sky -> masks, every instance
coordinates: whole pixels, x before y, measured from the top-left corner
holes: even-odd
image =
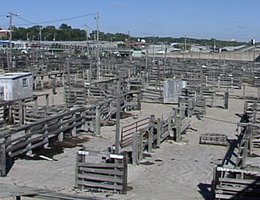
[[[227,40],[248,41],[255,39],[260,42],[260,27],[258,22],[260,22],[260,0],[72,0],[0,0],[0,27],[4,28],[8,28],[10,19],[5,16],[10,12],[20,15],[13,17],[13,25],[17,27],[29,27],[35,25],[47,26],[52,25],[59,27],[60,24],[65,23],[75,28],[85,29],[87,27],[88,31],[90,32],[96,29],[96,22],[95,18],[97,11],[100,17],[99,19],[100,31],[115,33],[130,33],[131,36],[140,37],[149,36],[176,37],[211,38]]]

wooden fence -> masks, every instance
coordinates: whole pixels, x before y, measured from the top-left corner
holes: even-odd
[[[8,124],[9,125],[13,124],[20,125],[33,122],[46,117],[46,116],[52,114],[50,113],[49,100],[49,94],[42,94],[38,95],[35,95],[31,97],[6,102],[4,101],[0,103],[0,125]],[[43,105],[38,105],[38,99],[40,98],[45,98],[45,104]]]
[[[221,166],[214,167],[212,186],[212,192],[214,199],[250,199],[254,200],[259,199],[260,191],[260,173],[259,168],[248,165],[248,157],[253,155],[254,148],[257,148],[254,144],[254,138],[259,135],[259,126],[252,124],[245,123],[243,124],[239,124],[238,128],[239,132],[237,143],[234,147],[231,146],[228,153]]]
[[[244,113],[247,113],[249,118],[249,120],[251,123],[255,123],[259,124],[260,122],[260,102],[258,101],[246,100],[244,103]]]
[[[126,126],[122,127],[121,134],[121,141],[120,143],[122,148],[120,152],[127,152],[131,154],[132,162],[137,165],[143,157],[143,152],[146,151],[151,152],[153,147],[160,147],[160,144],[169,136],[172,131],[174,139],[178,142],[181,140],[181,134],[189,128],[191,120],[188,115],[188,118],[185,113],[185,109],[181,108],[178,108],[171,112],[167,119],[162,119],[160,118],[156,119],[154,115],[149,118],[142,119]]]
[[[127,166],[126,157],[122,155],[111,154],[107,154],[98,152],[90,151],[80,151],[77,153],[76,166],[76,176],[75,174],[76,187],[81,189],[98,190],[109,190],[115,192],[119,192],[125,194],[127,193]]]
[[[144,118],[144,119],[137,121],[133,123],[127,125],[121,128],[121,140],[120,144],[122,148],[126,147],[131,145],[133,141],[133,137],[134,133],[140,131],[141,129],[145,129],[149,128],[150,123],[151,125],[151,119],[153,118]]]
[[[72,110],[59,114],[55,116],[51,116],[45,119],[40,120],[34,123],[20,126],[15,128],[14,127],[10,130],[4,131],[0,136],[1,156],[1,175],[4,176],[6,175],[6,162],[7,158],[13,158],[26,153],[31,153],[32,150],[38,147],[48,147],[50,138],[57,137],[58,141],[63,141],[65,134],[69,132],[72,136],[76,136],[77,133],[85,123],[84,108],[77,108],[79,109]]]
[[[205,115],[206,113],[206,108],[207,104],[206,102],[206,98],[201,95],[197,95],[193,96],[181,96],[179,97],[179,101],[178,105],[181,107],[184,107],[188,109],[191,115]]]
[[[231,199],[252,200],[258,200],[260,195],[260,171],[258,170],[251,170],[235,168],[234,169],[218,166],[214,168],[213,177],[213,183],[212,188],[214,199]]]

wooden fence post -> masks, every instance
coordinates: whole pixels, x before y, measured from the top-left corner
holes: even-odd
[[[170,134],[172,130],[172,117],[170,113],[169,116],[167,120],[168,124],[168,134],[170,137]]]
[[[137,110],[141,110],[141,90],[137,95]]]
[[[139,139],[138,146],[138,164],[139,162],[139,161],[143,159],[143,138],[144,130],[142,129],[139,130],[138,139]]]
[[[127,193],[127,184],[128,178],[127,180],[128,175],[128,171],[127,164],[126,156],[124,155],[122,162],[123,162],[123,174],[122,178],[123,184],[122,182],[123,186],[122,193],[125,194]]]
[[[95,112],[96,110],[95,120],[96,118],[95,129],[95,135],[100,136],[100,127],[101,115],[100,117],[101,113],[100,110],[100,106],[97,106]]]
[[[246,113],[248,108],[248,104],[246,100],[244,103],[244,113]]]
[[[215,194],[216,186],[218,183],[218,178],[220,178],[216,175],[218,175],[217,170],[217,166],[214,166],[213,169],[213,178],[212,182],[211,187],[212,198],[215,199]]]
[[[211,106],[214,107],[216,106],[216,93],[214,91],[212,94],[212,102]]]
[[[30,149],[32,145],[31,143],[27,144],[26,148],[28,149],[28,150],[26,154],[27,155],[32,155],[32,149]],[[31,131],[30,128],[29,130],[25,130],[25,135],[30,135]],[[31,138],[31,136],[27,137],[27,140],[30,140]]]
[[[64,139],[64,132],[63,131],[59,133],[58,136],[58,141],[62,142]],[[58,123],[60,124],[59,129],[62,129],[63,127],[63,119],[61,119],[63,118],[59,119]]]
[[[84,163],[85,161],[85,155],[83,149],[82,151],[78,151],[77,153],[76,160],[75,175],[75,184],[77,188],[78,186],[81,190],[83,185],[77,183],[80,183],[78,182],[79,180],[78,176],[79,174],[79,167],[78,167],[80,163]]]
[[[253,123],[256,123],[257,118],[256,114],[257,116],[257,103],[255,100],[252,107],[253,107]]]
[[[73,137],[76,137],[76,125],[75,127],[76,121],[76,112],[72,114],[73,121],[72,125],[73,123],[73,127],[71,133]]]
[[[260,100],[260,88],[258,86],[257,91],[257,100]]]
[[[46,106],[48,112],[49,106],[49,94],[46,94],[45,99],[46,97]]]
[[[176,125],[175,136],[176,142],[179,142],[181,139],[181,119],[180,112],[179,108],[177,113],[176,120]]]
[[[24,124],[24,106],[22,101],[19,101],[19,121],[20,125]]]
[[[153,131],[154,127],[153,126],[149,128],[148,133],[148,152],[152,152],[153,137]]]
[[[193,113],[193,99],[189,98],[188,101],[188,117],[191,117]]]
[[[157,139],[156,146],[159,147],[160,147],[161,140],[162,128],[162,123],[160,118],[158,118],[157,121]]]
[[[155,115],[151,115],[150,120],[150,122],[149,127],[150,125],[148,132],[148,152],[152,152],[153,138],[154,129],[155,125],[155,120],[156,122],[155,117]]]
[[[139,152],[138,143],[138,132],[134,132],[133,135],[132,150],[132,161],[133,165],[139,164],[138,163],[138,156]]]
[[[229,92],[225,92],[224,97],[224,109],[228,109],[229,105]]]
[[[6,172],[7,174],[6,169],[6,155],[5,146],[3,145],[1,145],[0,152],[0,157],[1,161],[0,159],[1,164],[0,162],[1,166],[0,165],[1,172],[1,176],[6,176]]]
[[[249,140],[247,139],[243,142],[245,142],[244,145],[243,153],[242,154],[242,158],[241,167],[245,167],[246,163],[246,162],[248,155],[249,149],[248,151],[249,147]]]
[[[253,135],[252,131],[250,131],[248,141],[249,144],[248,145],[249,155],[252,156],[253,154]]]
[[[243,98],[244,100],[246,96],[245,91],[245,86],[247,85],[243,84]]]
[[[48,148],[49,146],[48,130],[48,126],[47,122],[45,122],[44,127],[44,129],[47,129],[44,131],[43,138],[44,136],[44,141],[47,143],[44,144],[44,148]]]
[[[220,88],[221,81],[220,83],[220,77],[218,77],[218,88]]]
[[[80,112],[80,117],[82,118],[81,121],[82,122],[81,129],[85,130],[85,124],[86,120],[85,117],[85,108],[84,110]]]

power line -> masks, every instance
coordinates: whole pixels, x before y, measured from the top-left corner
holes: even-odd
[[[19,18],[21,19],[26,22],[28,23],[26,24],[20,24],[17,26],[25,26],[33,24],[46,24],[58,22],[70,20],[75,19],[81,18],[89,16],[95,16],[94,12],[89,14],[82,15],[71,17],[58,19],[54,20],[44,21],[36,23],[30,21],[23,18]]]
[[[19,16],[16,18],[18,18],[23,21],[31,24],[37,24],[35,23],[30,21]]]

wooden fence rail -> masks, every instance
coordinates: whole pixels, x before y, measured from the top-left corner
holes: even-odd
[[[108,190],[118,192],[125,194],[127,193],[127,164],[125,156],[121,155],[111,154],[107,154],[90,151],[80,151],[77,153],[76,166],[76,173],[75,177],[76,183],[76,187],[81,189],[98,190]]]
[[[227,168],[218,166],[214,168],[213,177],[214,175],[213,180],[212,191],[214,199],[241,199],[248,200],[246,199],[255,200],[259,199],[260,191],[260,171],[258,170],[235,169]]]
[[[133,141],[133,137],[134,133],[140,131],[140,129],[144,129],[149,127],[151,120],[151,118],[145,118],[140,120],[125,126],[121,128],[121,140],[120,144],[122,148],[129,146]]]
[[[121,131],[121,148],[122,146],[121,152],[126,152],[130,153],[130,158],[131,156],[133,164],[138,164],[143,157],[143,152],[146,151],[151,152],[153,147],[160,147],[160,145],[166,138],[170,136],[172,131],[174,135],[174,138],[178,143],[181,139],[181,134],[189,128],[191,122],[190,118],[185,115],[185,109],[181,108],[177,108],[174,112],[171,113],[167,119],[163,119],[159,118],[156,120],[154,114],[150,118],[146,118],[133,123],[123,127]]]
[[[40,120],[34,123],[20,126],[9,131],[2,132],[0,136],[1,156],[1,175],[4,176],[6,175],[6,157],[12,158],[22,154],[29,153],[35,148],[43,146],[48,147],[50,138],[57,137],[62,142],[64,138],[64,134],[69,132],[72,136],[76,136],[77,133],[85,123],[84,108],[79,108],[77,109],[68,111],[55,116],[52,116],[45,119]]]
[[[231,155],[224,159],[223,164],[214,168],[212,186],[212,193],[214,199],[250,199],[254,200],[259,199],[260,191],[260,172],[259,168],[248,165],[247,161],[249,156],[252,156],[254,145],[254,137],[258,135],[259,127],[258,125],[249,123],[240,123],[238,128],[239,132],[237,143],[236,147],[230,147],[229,153],[227,153]]]

